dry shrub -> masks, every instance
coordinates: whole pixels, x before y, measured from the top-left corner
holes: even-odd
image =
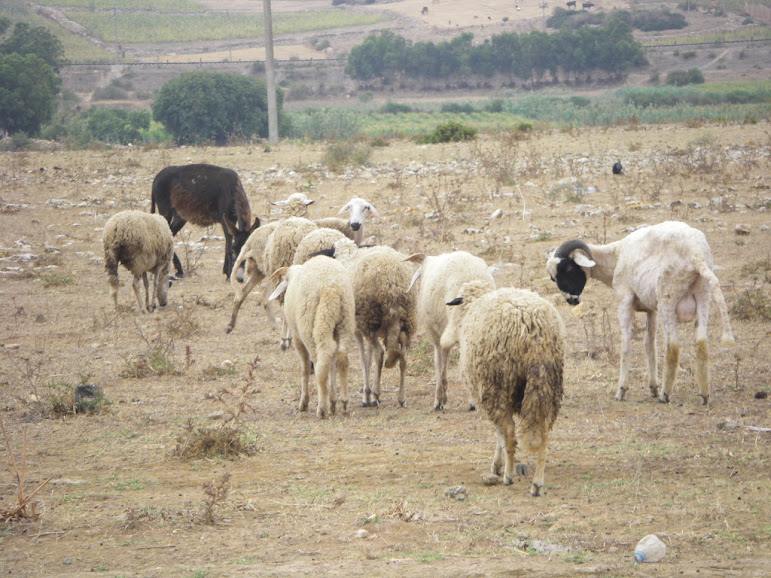
[[[0,510],[0,519],[6,521],[22,519],[33,520],[38,519],[39,515],[36,510],[38,502],[32,501],[35,495],[50,482],[52,478],[47,479],[29,494],[25,494],[27,457],[27,444],[26,427],[23,431],[23,438],[21,464],[18,463],[11,447],[10,440],[0,414],[0,427],[2,431],[9,462],[14,474],[17,500],[15,504],[4,509]]]
[[[761,287],[754,286],[743,291],[738,297],[731,307],[730,312],[734,318],[744,320],[755,320],[766,321],[771,320],[771,302]]]
[[[215,508],[225,501],[230,491],[230,473],[226,472],[216,480],[203,485],[204,491],[204,502],[201,515],[203,523],[208,524],[214,524],[216,521],[214,513]]]

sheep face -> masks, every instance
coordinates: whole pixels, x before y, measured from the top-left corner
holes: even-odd
[[[589,277],[591,269],[595,264],[591,257],[591,253],[588,247],[581,241],[569,241],[558,248],[547,262],[547,270],[552,280],[556,283],[558,288],[569,304],[574,306],[580,304],[581,295]]]
[[[338,214],[339,215],[347,211],[350,213],[349,221],[352,231],[358,231],[362,226],[368,213],[371,213],[375,216],[379,216],[378,212],[372,204],[360,198],[354,198],[341,208]]]

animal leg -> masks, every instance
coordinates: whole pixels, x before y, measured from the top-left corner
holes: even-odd
[[[435,410],[438,411],[442,410],[447,402],[447,381],[446,377],[447,355],[447,351],[443,349],[439,344],[434,344],[434,358],[436,378],[435,405]]]
[[[406,407],[405,383],[406,365],[406,356],[404,350],[402,350],[400,356],[399,361],[400,377],[398,397],[398,401],[401,407]]]
[[[363,335],[359,330],[355,330],[355,335],[360,355],[360,360],[363,374],[362,397],[362,407],[368,407],[371,393],[370,384],[370,357],[368,347],[364,341]]]
[[[666,355],[666,362],[663,391],[660,393],[659,401],[663,403],[668,403],[676,379],[679,366],[679,359],[680,349],[674,317],[674,308],[670,311],[668,315],[664,313],[665,308],[660,308],[662,313],[662,326],[665,339]]]
[[[703,300],[699,294],[697,294],[697,310],[696,343],[696,379],[704,406],[709,403],[710,389],[709,354],[707,342],[707,329],[709,317],[709,299]]]
[[[504,485],[510,485],[514,482],[515,468],[515,454],[517,443],[515,433],[515,425],[511,416],[507,416],[504,423],[501,428],[503,434],[505,447],[504,450],[505,465],[504,469],[503,482]]]
[[[648,384],[651,395],[654,397],[658,397],[657,366],[657,358],[656,353],[657,345],[656,341],[657,335],[657,311],[647,313],[647,324],[645,336],[645,349],[647,358],[648,370]]]
[[[317,357],[315,365],[315,369],[317,386],[317,395],[318,399],[317,406],[317,417],[321,419],[325,418],[329,409],[330,402],[329,389],[329,376],[331,367],[331,360],[326,351],[321,351],[317,350]]]
[[[347,352],[343,349],[339,348],[336,354],[335,363],[335,377],[336,385],[339,385],[339,392],[338,401],[340,402],[342,413],[347,415],[348,397],[348,391],[347,387],[349,364]]]
[[[111,297],[114,303],[116,311],[118,310],[118,296],[119,282],[117,274],[110,274],[108,279],[109,291]]]
[[[624,401],[628,380],[632,340],[633,319],[634,313],[632,305],[634,296],[630,295],[622,300],[618,307],[618,315],[621,331],[621,356],[618,388],[615,399],[619,401]]]
[[[304,344],[298,341],[296,349],[301,359],[301,363],[303,372],[301,386],[301,396],[299,406],[299,411],[303,412],[308,410],[309,398],[309,389],[308,391],[310,373],[311,359],[308,351]]]
[[[530,494],[535,497],[541,495],[541,492],[544,485],[544,475],[546,456],[546,451],[548,440],[548,430],[545,426],[539,437],[541,443],[537,446],[529,448],[537,455],[537,464],[535,474],[533,479]]]
[[[223,266],[223,273],[229,278],[232,270],[233,262],[232,249],[233,237],[230,231],[232,229],[232,225],[226,221],[225,217],[221,216],[220,220],[221,222],[225,239],[225,256]]]
[[[504,463],[504,455],[506,444],[504,435],[499,426],[495,426],[496,444],[496,448],[492,465],[491,466],[491,474],[500,475],[503,473]]]
[[[369,343],[369,347],[371,352],[370,357],[371,358],[373,352],[375,361],[374,366],[375,371],[374,382],[372,388],[372,400],[370,403],[371,406],[378,406],[380,402],[380,384],[384,360],[384,350],[380,343],[378,338],[374,337]]]
[[[172,236],[176,236],[177,232],[186,224],[186,221],[179,216],[176,212],[169,221],[169,225],[172,233]],[[174,251],[173,258],[173,264],[175,268],[176,274],[180,278],[184,276],[184,272],[179,258]]]
[[[237,282],[232,284],[234,288],[234,300],[232,313],[230,322],[226,329],[226,333],[230,333],[235,327],[239,311],[243,303],[250,293],[262,280],[256,272],[256,264],[250,259],[248,259],[245,266],[247,275],[245,284],[242,289]]]
[[[137,302],[142,313],[147,313],[147,309],[145,304],[141,297],[140,288],[141,276],[135,276],[133,282],[133,288]]]

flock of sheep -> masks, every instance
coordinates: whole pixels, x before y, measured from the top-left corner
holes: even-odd
[[[223,271],[230,279],[234,294],[233,311],[226,332],[233,332],[243,300],[265,280],[271,293],[264,303],[268,319],[275,325],[274,301],[282,302],[281,348],[295,347],[303,368],[299,411],[308,410],[310,376],[315,374],[318,418],[348,409],[348,354],[356,341],[363,374],[362,405],[377,406],[380,402],[381,369],[400,365],[398,403],[404,407],[407,349],[419,323],[433,346],[436,377],[435,410],[441,410],[447,401],[447,365],[450,349],[459,344],[461,373],[469,393],[469,409],[480,405],[495,426],[496,449],[491,470],[508,485],[522,468],[515,465],[515,415],[521,439],[538,458],[530,493],[536,497],[543,491],[546,443],[562,402],[565,329],[556,307],[533,292],[509,287],[497,288],[491,268],[480,258],[460,250],[435,256],[401,254],[388,246],[362,246],[366,215],[378,215],[374,205],[355,197],[333,218],[308,220],[308,206],[314,202],[298,192],[279,202],[285,218],[265,224],[253,219],[238,175],[230,169],[201,164],[167,167],[156,176],[152,189],[152,213],[125,210],[107,220],[103,240],[111,295],[117,308],[118,264],[122,264],[134,274],[133,288],[142,313],[166,305],[172,259],[179,278],[185,274],[173,250],[173,237],[187,221],[204,226],[220,222],[227,240]],[[657,322],[661,322],[666,345],[666,367],[660,401],[669,402],[679,363],[678,321],[696,321],[696,377],[704,404],[709,401],[709,375],[706,331],[711,301],[715,299],[722,318],[724,345],[733,342],[726,304],[714,272],[711,252],[703,233],[681,222],[667,222],[635,230],[623,240],[605,245],[589,245],[576,239],[563,244],[548,259],[547,270],[570,305],[577,305],[587,280],[593,277],[611,286],[616,293],[622,336],[621,366],[617,399],[622,401],[627,388],[634,311],[646,311],[648,324],[645,339],[651,395],[659,395],[656,362]],[[145,282],[145,301],[140,297],[140,278]],[[153,275],[153,292],[150,300],[148,273]]]

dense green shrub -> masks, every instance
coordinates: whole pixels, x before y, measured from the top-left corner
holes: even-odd
[[[413,111],[412,107],[408,105],[401,103],[396,103],[390,101],[380,107],[379,112],[383,114],[393,114],[408,113]]]
[[[492,113],[500,113],[504,111],[504,103],[503,99],[494,99],[484,104],[484,111]]]
[[[130,111],[97,107],[90,109],[87,113],[87,125],[90,135],[95,139],[109,143],[116,143],[125,145],[142,141],[140,130],[147,130],[150,126],[150,113],[146,111]]]
[[[690,84],[703,84],[705,81],[703,74],[698,68],[693,68],[686,71],[678,70],[673,71],[667,74],[665,84],[673,86],[684,86]]]
[[[470,104],[467,103],[463,104],[450,102],[452,103],[443,103],[441,107],[441,113],[466,114],[470,114],[475,112],[475,108]]]
[[[474,128],[455,121],[451,121],[437,126],[433,132],[418,137],[417,142],[421,144],[431,144],[466,141],[475,139],[478,131]]]

